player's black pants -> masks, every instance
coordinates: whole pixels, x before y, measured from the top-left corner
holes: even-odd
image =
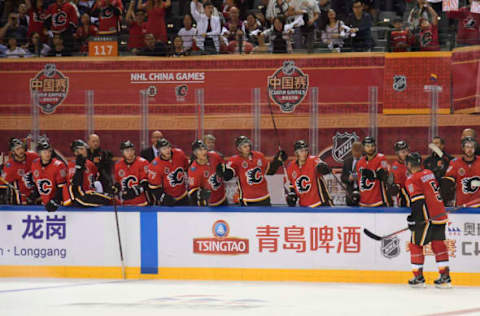
[[[71,201],[71,205],[77,207],[95,207],[105,205],[109,205],[112,199],[108,196],[94,191],[88,191],[84,192],[80,187],[71,185],[68,188]]]
[[[271,206],[271,202],[270,197],[269,197],[264,200],[255,202],[249,202],[241,200],[240,203],[241,206]]]
[[[432,241],[442,241],[446,239],[445,233],[445,229],[446,225],[442,224],[423,223],[419,222],[421,223],[416,224],[414,231],[412,231],[411,242],[417,245],[422,246],[426,245]]]

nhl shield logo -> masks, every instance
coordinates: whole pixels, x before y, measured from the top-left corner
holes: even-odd
[[[50,114],[54,113],[57,107],[64,101],[68,94],[69,84],[69,78],[57,69],[55,64],[46,64],[43,70],[37,73],[35,77],[30,80],[30,89],[32,94],[36,92],[37,98],[37,106],[40,107],[41,111],[46,114]]]
[[[400,92],[404,91],[407,87],[407,80],[406,76],[402,75],[394,75],[393,80],[393,88],[395,91]]]
[[[332,156],[336,162],[342,163],[350,154],[352,149],[352,143],[360,139],[355,132],[351,133],[345,132],[347,133],[338,133],[333,137]]]
[[[267,82],[269,97],[273,102],[279,106],[282,112],[286,113],[290,113],[294,111],[297,105],[303,101],[307,93],[309,84],[309,76],[304,73],[300,68],[296,66],[294,61],[285,61],[282,66],[275,71],[273,75],[268,77]]]
[[[383,256],[389,259],[399,256],[400,252],[400,241],[398,237],[394,237],[392,238],[387,238],[382,240],[381,243],[381,252]]]

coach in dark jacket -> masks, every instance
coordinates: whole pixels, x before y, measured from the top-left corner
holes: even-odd
[[[424,168],[432,171],[437,179],[438,180],[444,176],[449,165],[450,161],[454,159],[454,157],[446,153],[444,149],[445,145],[444,140],[440,137],[433,137],[432,143],[438,147],[443,154],[441,158],[436,152],[434,152],[424,160]]]
[[[111,152],[104,150],[100,149],[100,137],[96,134],[90,134],[87,141],[89,146],[88,153],[88,159],[94,163],[98,170],[99,175],[98,180],[102,185],[104,192],[108,193],[112,193],[113,180],[112,178],[113,160],[113,156]]]
[[[344,162],[342,170],[341,181],[346,184],[347,191],[346,198],[346,202],[348,206],[358,206],[359,194],[357,180],[356,164],[358,163],[362,156],[363,147],[360,142],[354,142],[352,145],[352,155],[343,161]]]
[[[164,137],[162,132],[157,130],[152,133],[151,138],[151,147],[146,148],[142,150],[140,156],[150,162],[152,162],[158,155],[158,150],[155,146],[158,140]]]

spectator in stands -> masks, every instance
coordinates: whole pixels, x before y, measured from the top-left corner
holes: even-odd
[[[122,15],[123,7],[121,0],[98,0],[95,4],[92,9],[92,16],[96,16],[99,20],[98,29],[98,33],[104,35],[114,35],[118,33],[119,27],[120,19]]]
[[[437,29],[438,20],[434,18],[431,24],[427,19],[421,19],[420,24],[420,31],[418,34],[418,43],[420,51],[435,51],[440,49],[438,39],[438,27]]]
[[[263,30],[263,28],[261,24],[257,19],[254,13],[250,12],[247,16],[246,20],[243,23],[242,28],[242,32],[244,33],[246,41],[250,43],[254,47],[259,45],[258,40],[258,36]]]
[[[186,53],[185,53],[182,39],[180,36],[176,36],[173,42],[173,49],[172,56],[175,57],[181,57],[186,55]]]
[[[249,12],[253,7],[254,3],[254,0],[235,0],[234,5],[239,11],[239,16],[240,20],[244,21],[246,18]]]
[[[333,9],[329,9],[328,15],[329,21],[325,28],[322,32],[322,42],[327,45],[330,50],[334,52],[340,52],[344,44],[344,39],[348,37],[351,31],[349,27],[345,25],[343,21],[336,19],[336,13]]]
[[[352,28],[352,33],[355,33],[355,36],[352,36],[352,51],[370,51],[374,46],[373,39],[371,34],[372,20],[371,16],[367,13],[363,11],[363,3],[359,0],[355,0],[352,7],[353,11],[346,20],[345,24]]]
[[[46,22],[45,23],[53,34],[57,34],[61,35],[62,45],[61,43],[62,51],[67,51],[70,55],[74,48],[74,34],[78,26],[79,20],[78,10],[74,4],[70,2],[65,2],[65,0],[56,0],[56,2],[52,4],[48,7],[47,14]],[[66,49],[62,49],[64,45]]]
[[[269,1],[266,12],[266,19],[273,25],[274,18],[281,16],[282,16],[284,20],[285,15],[286,17],[288,12],[289,4],[287,0],[269,0]]]
[[[295,14],[301,15],[303,20],[303,24],[300,28],[296,28],[294,35],[294,48],[306,48],[310,51],[312,50],[314,37],[315,25],[319,17],[320,11],[318,3],[316,0],[292,0],[291,4],[292,4],[294,8]]]
[[[190,54],[193,48],[193,46],[195,39],[195,35],[197,35],[197,29],[192,26],[193,22],[192,16],[190,14],[186,14],[183,19],[183,26],[179,31],[177,35],[181,37],[183,44],[183,49],[186,54]]]
[[[27,15],[27,5],[24,3],[20,3],[18,6],[18,17],[19,25],[21,25],[28,29],[29,27],[29,19]]]
[[[292,29],[287,29],[285,26],[285,19],[282,15],[274,18],[273,22],[273,26],[269,29],[261,33],[262,41],[263,43],[263,39],[269,39],[270,45],[270,51],[273,53],[291,53],[292,51],[291,39]]]
[[[79,15],[81,16],[86,13],[90,15],[92,12],[93,6],[95,5],[96,1],[94,0],[78,0],[76,3],[77,9],[78,7]]]
[[[4,45],[1,42],[0,45],[0,57],[2,57],[2,58],[6,56],[7,55],[5,55],[8,49],[8,47]]]
[[[98,33],[98,29],[95,25],[90,23],[90,16],[86,13],[84,13],[81,18],[81,23],[74,36],[78,43],[80,47],[80,52],[84,53],[88,53],[88,40],[90,36],[96,36]]]
[[[442,12],[442,0],[427,0],[428,4],[433,8],[438,16],[441,16]]]
[[[52,47],[49,51],[47,56],[50,57],[54,57],[71,56],[72,54],[71,50],[64,46],[64,41],[61,35],[62,34],[54,34],[54,36],[52,42],[53,43]]]
[[[335,11],[337,15],[339,20],[341,20],[345,21],[352,11],[351,12],[352,4],[353,4],[352,0],[331,0],[331,8]]]
[[[243,23],[239,17],[239,10],[235,6],[230,8],[229,13],[229,18],[222,31],[222,35],[227,39],[228,44],[227,51],[232,53],[238,50],[243,52],[244,48],[244,45],[249,45],[244,43],[244,34],[242,28]],[[250,52],[252,48],[251,45],[248,48]]]
[[[234,7],[234,0],[225,0],[223,6],[222,10],[222,14],[224,18],[225,22],[226,21],[230,18],[229,12],[232,7]]]
[[[410,50],[412,40],[412,36],[408,29],[403,27],[403,23],[401,19],[395,19],[393,22],[393,29],[389,33],[387,44],[388,46],[388,51],[393,52],[406,52]]]
[[[7,58],[17,58],[24,57],[26,53],[24,49],[20,47],[17,46],[17,39],[14,37],[9,37],[8,40],[8,48],[5,54]]]
[[[36,32],[34,32],[31,36],[30,40],[26,48],[28,57],[43,57],[47,56],[49,51],[50,51],[50,47],[42,42],[41,39],[40,34]]]
[[[0,40],[7,38],[15,38],[19,45],[25,44],[27,40],[27,33],[28,31],[26,27],[19,24],[18,17],[17,13],[12,12],[8,15],[8,19],[6,23],[0,30]]]
[[[26,6],[29,18],[28,32],[27,36],[30,38],[33,33],[38,33],[42,42],[46,42],[48,38],[46,29],[44,25],[47,15],[47,13],[43,6],[43,0],[34,0],[35,7],[32,5],[30,0],[26,0]]]
[[[418,0],[415,6],[410,12],[408,18],[408,23],[410,31],[415,35],[420,32],[420,19],[426,19],[430,23],[432,23],[434,19],[438,19],[438,15],[436,13],[428,4],[425,0]]]
[[[458,20],[458,28],[456,36],[456,43],[458,46],[469,45],[480,45],[480,14],[471,12],[470,8],[471,6],[472,0],[469,0],[469,4],[463,7],[456,11],[449,11],[446,13],[448,18]]]
[[[165,137],[164,136],[162,132],[158,130],[155,131],[151,133],[151,146],[142,150],[140,156],[150,162],[152,162],[159,154],[159,150],[156,146],[158,141],[159,140]]]
[[[147,13],[148,17],[146,24],[146,32],[154,35],[156,41],[160,41],[165,44],[167,43],[167,34],[165,18],[166,16],[166,9],[171,6],[171,0],[148,0],[143,4],[139,0],[137,9],[145,9]]]
[[[145,40],[145,47],[140,50],[137,51],[137,55],[146,56],[166,56],[167,54],[167,46],[160,41],[156,41],[156,40],[153,34],[149,33],[147,33],[144,38]]]
[[[214,8],[211,2],[207,1],[203,4],[203,14],[201,9],[202,5],[198,0],[193,0],[191,3],[191,13],[197,24],[197,34],[198,34],[196,42],[197,46],[206,54],[214,54],[219,52],[220,48],[220,42],[221,26],[219,17],[213,15],[213,10]]]
[[[319,11],[320,9],[319,17],[316,24],[317,28],[322,32],[325,28],[329,21],[328,15],[328,11],[330,10],[329,0],[319,0]]]
[[[363,11],[369,14],[372,20],[373,21],[377,21],[378,14],[379,8],[379,0],[361,0],[361,1],[363,5]]]
[[[129,8],[126,14],[126,20],[129,26],[129,30],[128,47],[134,54],[136,51],[145,47],[145,43],[144,38],[146,31],[145,17],[146,15],[144,10],[139,9],[134,12],[134,5],[135,1],[131,1]]]

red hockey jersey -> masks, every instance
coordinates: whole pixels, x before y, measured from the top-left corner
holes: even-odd
[[[110,5],[105,2],[107,1],[98,1],[95,5],[93,9],[95,10],[99,10],[98,19],[99,17],[99,25],[98,29],[100,34],[116,34],[118,30],[121,13],[123,9],[123,5],[121,1],[113,0]]]
[[[134,163],[128,164],[123,158],[115,164],[114,176],[115,182],[120,184],[123,191],[135,185],[140,185],[140,183],[144,181],[148,181],[148,170],[149,162],[145,159],[137,156],[133,162]],[[122,205],[129,205],[146,206],[148,203],[144,192],[138,196],[132,199],[119,201]]]
[[[16,198],[16,204],[26,204],[26,198],[33,192],[35,184],[33,181],[31,169],[33,161],[39,157],[37,153],[28,151],[25,154],[25,160],[21,162],[17,161],[11,156],[3,169],[2,176],[6,181],[14,186],[18,191]]]
[[[472,45],[476,45],[480,44],[480,14],[471,12],[469,7],[463,7],[458,10],[446,12],[448,18],[454,19],[458,20],[458,29],[456,39],[457,43],[462,44]]]
[[[456,205],[462,205],[480,198],[480,187],[471,184],[474,182],[480,181],[480,156],[476,156],[473,162],[468,163],[463,160],[458,158],[451,161],[447,170],[445,176],[456,183]],[[472,207],[476,207],[480,206],[480,202],[479,205],[472,205]]]
[[[48,16],[48,14],[46,10],[42,9],[43,10],[38,10],[30,9],[28,12],[29,18],[28,33],[28,37],[30,37],[34,32],[39,33],[40,36],[43,37],[44,22]]]
[[[265,158],[263,153],[252,151],[250,156],[248,158],[244,158],[238,155],[234,155],[227,163],[227,167],[233,170],[235,176],[238,178],[239,194],[240,199],[246,202],[257,202],[262,201],[270,197],[265,174],[268,169],[269,164]]]
[[[188,169],[189,185],[189,193],[190,195],[200,188],[206,189],[212,191],[208,202],[209,206],[217,206],[223,203],[226,198],[226,193],[223,179],[216,175],[216,168],[219,163],[224,163],[223,158],[214,151],[210,151],[208,154],[208,161],[206,165],[201,165],[194,161]]]
[[[367,161],[367,156],[362,157],[356,165],[356,169],[359,176],[357,181],[360,192],[360,200],[359,205],[365,207],[376,207],[384,205],[388,205],[388,200],[386,194],[385,184],[381,181],[375,178],[372,182],[362,175],[361,169],[369,169],[376,172],[381,169],[388,171],[388,164],[386,159],[384,155],[378,152],[373,159]]]
[[[148,175],[148,180],[149,184],[152,188],[163,187],[165,193],[171,196],[177,200],[184,198],[187,194],[186,182],[188,163],[188,158],[182,150],[177,148],[172,148],[172,158],[168,161],[164,160],[159,157],[156,157],[149,166]]]
[[[322,192],[321,187],[323,179],[316,171],[316,167],[321,161],[319,157],[309,156],[302,167],[299,166],[297,161],[292,161],[287,168],[288,179],[291,187],[293,187],[299,199],[299,205],[303,207],[316,207],[327,203],[331,200],[329,196],[324,196],[327,192]],[[322,184],[326,187],[325,183]]]
[[[33,178],[44,205],[57,196],[57,186],[61,189],[63,188],[66,182],[66,175],[67,171],[66,167],[64,163],[56,159],[52,159],[48,165],[42,166],[40,159],[35,159],[32,164],[32,168]]]
[[[424,200],[424,207],[420,204],[420,208],[413,211],[423,213],[424,220],[427,221],[431,219],[433,224],[443,224],[447,222],[448,218],[440,192],[439,185],[432,171],[427,169],[425,169],[415,173],[409,177],[405,183],[412,207],[414,203],[420,200]]]
[[[85,163],[85,169],[83,173],[83,181],[81,189],[84,192],[91,191],[95,191],[94,183],[97,177],[98,170],[94,163],[87,159]],[[72,190],[72,185],[73,177],[76,171],[75,165],[77,163],[73,160],[68,163],[68,171],[66,179],[66,185],[63,190],[63,195],[64,205],[70,205],[74,198]]]
[[[51,25],[50,30],[54,33],[61,33],[67,30],[70,24],[75,28],[78,26],[79,14],[77,9],[71,2],[66,2],[60,6],[56,3],[51,4],[48,8],[47,13],[47,19],[51,17]]]

